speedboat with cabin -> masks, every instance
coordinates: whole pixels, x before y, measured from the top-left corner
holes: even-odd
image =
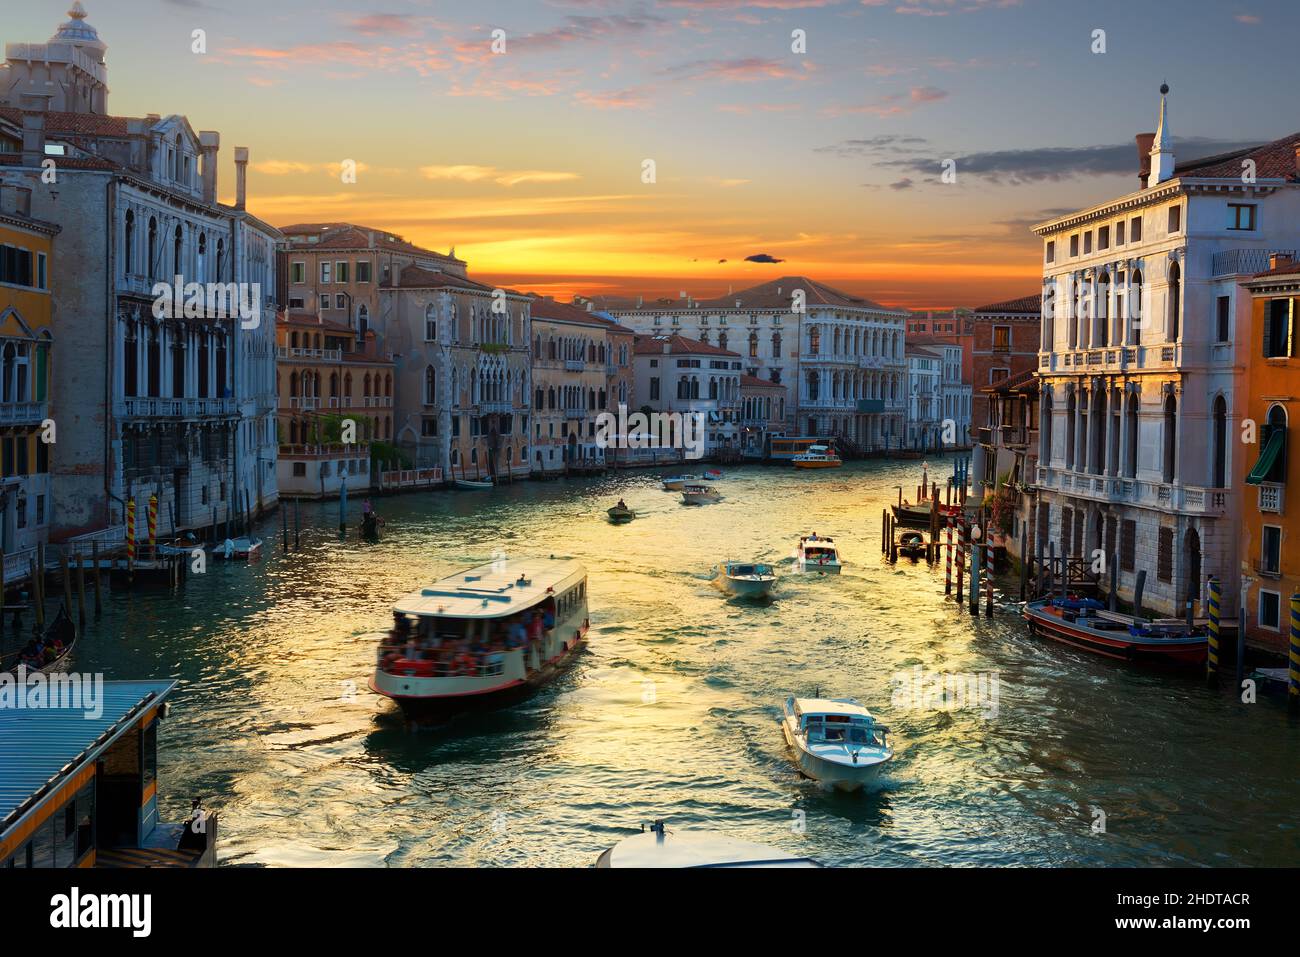
[[[775,585],[776,577],[773,567],[767,564],[726,561],[715,569],[715,582],[722,588],[740,597],[750,598],[767,596]]]
[[[722,500],[722,494],[715,488],[708,485],[696,484],[683,485],[681,493],[684,504],[692,505],[707,504]]]
[[[798,698],[789,696],[783,706],[782,730],[802,773],[808,777],[839,790],[856,790],[876,780],[885,764],[894,756],[888,744],[888,728],[880,725],[867,709],[853,699]]]
[[[663,821],[655,821],[647,832],[643,825],[641,833],[624,839],[602,853],[596,863],[596,868],[808,868],[822,866],[811,859],[792,855],[777,849],[712,832],[668,830]]]
[[[802,536],[799,541],[795,558],[796,567],[800,572],[822,574],[840,574],[842,566],[837,549],[832,539],[814,535]]]
[[[700,481],[701,477],[694,474],[686,474],[662,479],[662,487],[664,491],[675,491],[680,492],[687,483],[694,483]]]
[[[394,700],[411,721],[438,720],[466,710],[504,706],[516,702],[553,680],[573,661],[588,640],[587,569],[577,561],[552,557],[502,560],[459,572],[398,600],[393,609],[394,627],[378,648],[376,671],[369,684],[371,690]]]
[[[230,560],[252,560],[260,558],[263,543],[260,538],[243,537],[229,538],[222,543],[213,547],[212,554],[214,558]]]
[[[1188,629],[1186,622],[1178,619],[1147,620],[1107,610],[1103,603],[1093,598],[1055,597],[1027,603],[1022,614],[1033,633],[1066,644],[1116,659],[1135,662],[1161,662],[1184,665],[1200,665],[1205,663],[1208,647],[1208,636],[1202,628]]]
[[[792,460],[794,467],[798,469],[818,469],[837,468],[844,464],[836,452],[827,445],[821,444],[816,444],[808,447],[807,451],[794,456]]]

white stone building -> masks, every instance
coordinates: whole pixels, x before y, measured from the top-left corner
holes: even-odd
[[[907,312],[892,310],[801,276],[787,276],[712,300],[683,299],[648,303],[600,304],[614,319],[644,335],[680,335],[740,353],[744,374],[787,386],[787,434],[837,438],[849,451],[883,447],[892,435],[895,446],[904,426],[906,369],[902,350]]]
[[[1146,571],[1143,607],[1179,616],[1202,595],[1205,576],[1215,574],[1225,582],[1225,614],[1235,612],[1238,572],[1236,549],[1237,497],[1231,494],[1234,457],[1257,450],[1240,445],[1241,402],[1234,392],[1235,369],[1246,361],[1240,351],[1249,340],[1250,297],[1236,288],[1239,277],[1267,268],[1269,252],[1300,247],[1300,185],[1297,181],[1297,136],[1228,154],[1176,165],[1166,101],[1161,98],[1158,133],[1138,135],[1140,187],[1134,192],[1035,226],[1044,244],[1043,320],[1039,369],[1041,388],[1036,539],[1074,556],[1118,552],[1120,597],[1131,600],[1138,572]]]
[[[56,336],[71,347],[55,351],[54,379],[64,384],[51,410],[59,432],[52,459],[54,499],[51,536],[56,540],[123,524],[126,499],[136,498],[139,533],[144,534],[144,506],[151,494],[159,496],[159,533],[214,527],[246,512],[273,506],[278,499],[276,477],[274,308],[276,231],[245,210],[246,150],[235,150],[238,174],[236,206],[217,203],[218,133],[195,133],[184,116],[125,118],[96,112],[107,103],[93,83],[85,98],[76,93],[89,60],[104,66],[104,46],[78,6],[39,62],[37,48],[8,49],[7,90],[21,100],[0,102],[0,178],[30,192],[32,214],[62,227],[51,269]],[[182,314],[156,309],[155,284],[176,282],[220,285],[225,299],[203,297]],[[62,100],[33,96],[27,76],[50,76],[50,88],[72,90]],[[75,111],[46,110],[50,102],[79,106]]]
[[[934,449],[942,443],[943,411],[944,349],[939,345],[917,345],[909,343],[906,348],[907,378],[907,394],[905,447],[916,449]]]
[[[738,353],[677,335],[638,336],[634,349],[634,411],[648,409],[654,412],[700,414],[704,429],[703,456],[708,457],[740,453],[740,430],[742,358]]]

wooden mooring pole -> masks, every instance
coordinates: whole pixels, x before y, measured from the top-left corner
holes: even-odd
[[[102,614],[101,585],[101,567],[98,546],[98,542],[92,542],[93,581],[93,585],[95,608],[95,615],[98,619]]]
[[[84,632],[86,624],[86,605],[84,561],[78,552],[76,556],[76,582],[78,606],[78,613],[79,631]]]

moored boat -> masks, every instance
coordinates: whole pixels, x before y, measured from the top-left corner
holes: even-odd
[[[715,488],[705,485],[695,485],[689,484],[683,486],[681,493],[684,504],[691,505],[705,504],[720,501],[723,495]]]
[[[68,668],[77,639],[77,630],[68,614],[66,606],[61,604],[58,613],[39,637],[31,639],[27,645],[6,662],[3,671],[14,672],[22,665],[28,674],[64,671]]]
[[[871,713],[854,699],[798,698],[790,695],[784,703],[781,725],[786,740],[802,773],[819,782],[841,790],[857,790],[875,781],[884,765],[894,756],[888,742],[888,728],[879,724]]]
[[[494,488],[494,483],[490,478],[487,480],[471,480],[460,478],[453,481],[457,488],[468,490],[484,490]]]
[[[715,569],[715,582],[720,587],[740,597],[763,597],[769,594],[776,582],[776,576],[773,567],[767,564],[726,561]]]
[[[524,698],[559,675],[585,644],[588,632],[586,567],[574,560],[551,558],[501,560],[457,573],[399,600],[394,607],[394,628],[379,647],[377,664],[370,689],[395,701],[412,721],[435,720],[476,708],[502,707]]]
[[[800,469],[818,469],[837,468],[844,464],[836,452],[827,445],[822,444],[810,445],[806,452],[794,456],[792,460],[794,467]]]
[[[229,538],[213,547],[212,554],[214,558],[230,560],[250,560],[260,558],[263,543],[261,539],[243,536],[235,538]]]
[[[1022,614],[1033,633],[1076,647],[1116,659],[1134,662],[1160,662],[1185,665],[1203,664],[1207,656],[1208,636],[1201,628],[1189,630],[1185,622],[1171,619],[1149,621],[1106,610],[1099,600],[1088,598],[1061,598],[1057,597],[1027,603]]]
[[[662,821],[655,821],[648,830],[624,839],[602,853],[596,863],[596,868],[734,868],[793,867],[804,868],[821,867],[814,860],[789,854],[778,849],[712,832],[669,830]]]
[[[822,574],[840,574],[842,566],[838,551],[832,539],[814,535],[800,537],[796,552],[795,565],[800,572]]]
[[[897,551],[906,556],[915,558],[924,556],[926,549],[923,533],[915,531],[909,531],[900,536]]]

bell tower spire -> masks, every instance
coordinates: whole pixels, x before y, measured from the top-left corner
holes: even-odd
[[[1147,186],[1150,188],[1173,177],[1175,166],[1175,159],[1168,122],[1167,101],[1169,86],[1165,83],[1160,86],[1161,99],[1158,126],[1150,154],[1151,162]]]

